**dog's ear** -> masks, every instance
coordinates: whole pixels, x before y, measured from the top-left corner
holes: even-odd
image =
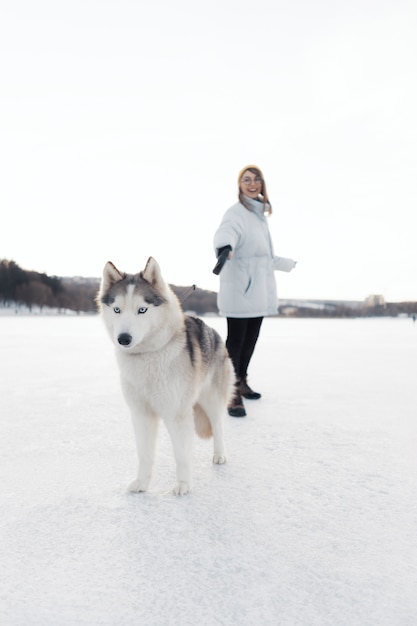
[[[153,257],[149,257],[147,262],[145,268],[141,274],[142,278],[143,278],[153,286],[155,287],[164,285],[164,280],[163,280],[159,264],[157,262]]]
[[[115,266],[112,262],[107,262],[105,266],[103,271],[102,282],[102,291],[106,291],[114,284],[124,278],[124,276]]]

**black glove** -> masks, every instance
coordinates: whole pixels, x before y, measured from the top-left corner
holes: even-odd
[[[214,268],[213,269],[213,273],[217,275],[220,273],[228,257],[230,251],[232,251],[232,248],[229,244],[218,249],[217,254],[218,260]]]

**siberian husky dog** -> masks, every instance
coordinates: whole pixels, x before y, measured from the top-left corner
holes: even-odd
[[[220,465],[227,461],[223,436],[223,420],[232,394],[235,380],[233,367],[224,343],[219,334],[197,317],[184,315],[179,300],[162,277],[160,267],[154,258],[150,257],[144,270],[134,275],[121,272],[110,261],[105,265],[97,302],[106,327],[115,346],[123,394],[131,412],[138,456],[138,471],[128,490],[135,492],[147,491],[150,482],[154,460],[159,419],[163,420],[171,438],[176,464],[177,481],[172,489],[176,495],[182,495],[192,490],[192,443],[194,431],[202,438],[213,438],[214,449],[213,462]]]

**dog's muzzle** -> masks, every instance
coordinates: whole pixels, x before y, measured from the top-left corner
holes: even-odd
[[[132,341],[132,337],[130,334],[126,333],[123,333],[118,336],[118,343],[122,346],[128,346],[130,345]]]

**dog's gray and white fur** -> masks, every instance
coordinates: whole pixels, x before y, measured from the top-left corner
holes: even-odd
[[[129,491],[140,492],[148,490],[153,468],[159,419],[163,419],[171,438],[176,464],[177,481],[172,490],[179,496],[190,491],[192,486],[192,443],[194,428],[201,438],[213,437],[214,450],[213,463],[220,464],[227,462],[223,435],[223,420],[233,391],[234,377],[233,367],[223,341],[218,333],[198,318],[185,315],[177,298],[162,276],[158,263],[150,256],[144,270],[134,275],[121,272],[110,262],[105,265],[97,302],[106,327],[115,346],[124,396],[132,415],[139,465],[136,479],[130,484]]]

